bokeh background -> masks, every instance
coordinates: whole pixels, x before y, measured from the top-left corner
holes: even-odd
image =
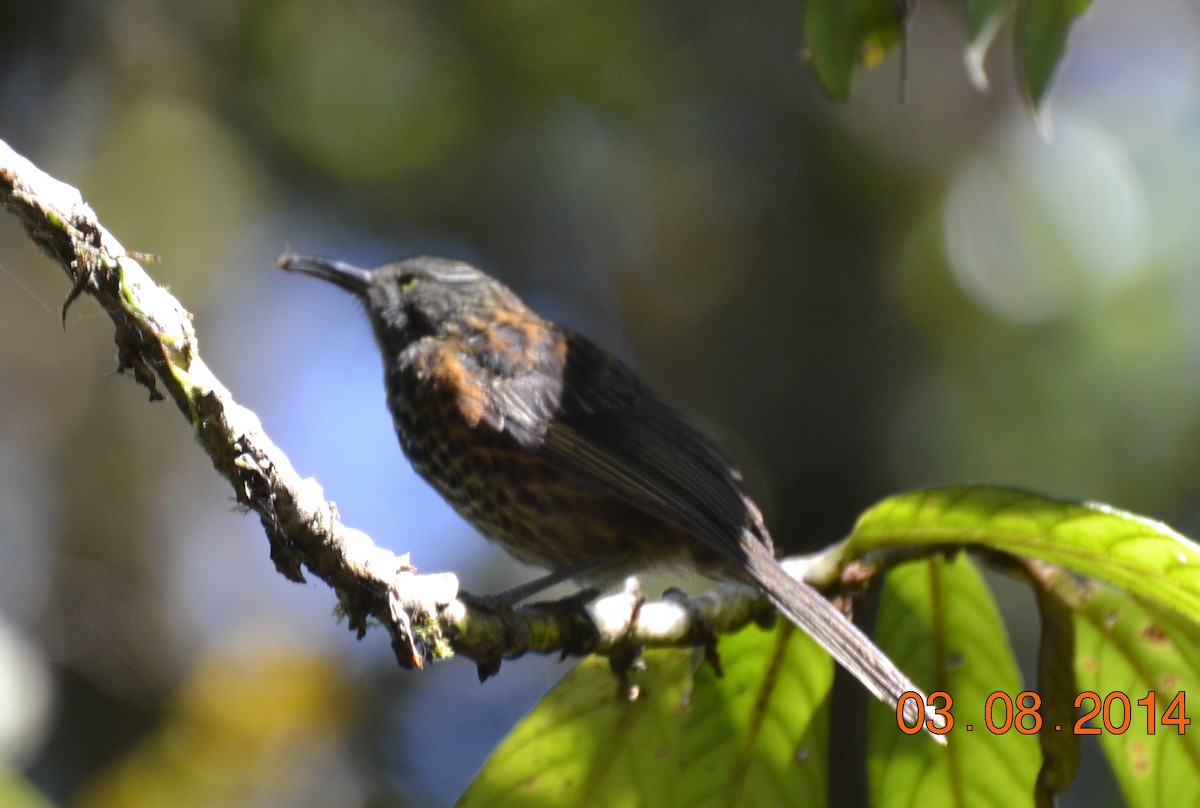
[[[961,60],[965,37],[957,3],[921,3],[911,24],[904,103],[896,54],[860,79],[850,104],[827,102],[802,60],[799,4],[465,0],[237,3],[158,0],[19,0],[0,5],[0,137],[63,181],[75,184],[125,246],[163,257],[148,269],[194,313],[203,356],[305,474],[318,478],[347,521],[429,570],[454,569],[472,590],[495,591],[532,575],[478,538],[412,474],[393,440],[368,327],[352,300],[323,285],[271,269],[284,246],[367,264],[424,252],[467,258],[507,281],[538,309],[613,347],[738,459],[779,543],[795,553],[834,542],[873,500],[913,486],[970,479],[1108,501],[1200,535],[1200,316],[1200,12],[1190,0],[1098,0],[1072,34],[1043,135],[1016,93],[1006,29],[988,63],[991,92],[974,90]],[[332,617],[333,596],[322,584],[292,585],[274,572],[257,522],[240,514],[176,411],[116,374],[109,319],[84,299],[59,323],[66,280],[11,221],[0,218],[0,782],[12,774],[6,798],[80,805],[449,805],[510,727],[567,668],[554,660],[521,659],[482,687],[465,660],[419,674],[398,671],[381,632],[358,642]],[[1101,767],[1092,767],[1073,804],[1119,804]],[[1013,585],[999,594],[1018,624],[1027,594]]]

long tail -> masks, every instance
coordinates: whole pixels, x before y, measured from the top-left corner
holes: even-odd
[[[920,704],[929,704],[925,694],[855,625],[815,589],[790,575],[760,542],[751,540],[744,543],[747,551],[749,573],[756,583],[763,588],[778,610],[820,644],[832,657],[856,678],[879,700],[895,708],[903,694],[911,691],[921,695]],[[909,727],[924,719],[918,703],[911,698],[905,701],[904,717]],[[934,714],[932,707],[926,707],[925,716],[933,720],[935,726],[941,726],[944,718]],[[944,744],[944,736],[933,734],[936,740]]]

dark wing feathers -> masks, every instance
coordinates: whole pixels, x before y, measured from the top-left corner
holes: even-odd
[[[678,525],[716,549],[739,554],[742,535],[748,528],[762,541],[768,541],[756,509],[748,505],[731,462],[711,442],[662,401],[627,367],[581,336],[569,334],[565,366],[552,373],[521,374],[510,378],[492,377],[493,397],[506,431],[522,445],[541,452],[543,459],[563,472],[600,486],[640,509]]]

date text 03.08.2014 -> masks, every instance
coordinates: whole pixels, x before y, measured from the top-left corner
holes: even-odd
[[[1094,691],[1083,691],[1075,696],[1074,707],[1080,712],[1073,725],[1046,725],[1041,714],[1042,698],[1036,691],[1022,691],[1014,696],[996,690],[987,697],[983,714],[984,729],[993,734],[1003,734],[1013,730],[1021,734],[1033,734],[1045,731],[1069,731],[1077,735],[1122,734],[1134,726],[1135,718],[1144,717],[1146,734],[1155,734],[1161,726],[1165,731],[1173,727],[1178,734],[1183,734],[1192,720],[1187,716],[1185,693],[1163,694],[1152,691],[1135,700],[1120,690],[1102,696]],[[917,691],[903,694],[897,705],[897,724],[905,734],[917,734],[923,730],[942,735],[948,734],[957,727],[970,733],[977,728],[971,723],[957,725],[953,714],[954,700],[946,691],[933,691],[925,700]],[[904,716],[905,705],[910,699],[916,701],[923,719],[915,725],[906,723]]]

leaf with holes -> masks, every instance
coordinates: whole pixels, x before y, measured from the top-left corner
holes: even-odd
[[[1086,588],[1076,616],[1077,655],[1076,676],[1080,692],[1095,692],[1097,699],[1084,699],[1081,706],[1085,711],[1097,711],[1087,730],[1096,732],[1129,806],[1200,805],[1200,740],[1194,726],[1169,723],[1175,717],[1190,719],[1197,706],[1187,697],[1200,692],[1200,629],[1174,613],[1125,597],[1099,586]],[[1127,729],[1125,725],[1125,701],[1129,708]],[[1178,710],[1171,709],[1178,696]]]

